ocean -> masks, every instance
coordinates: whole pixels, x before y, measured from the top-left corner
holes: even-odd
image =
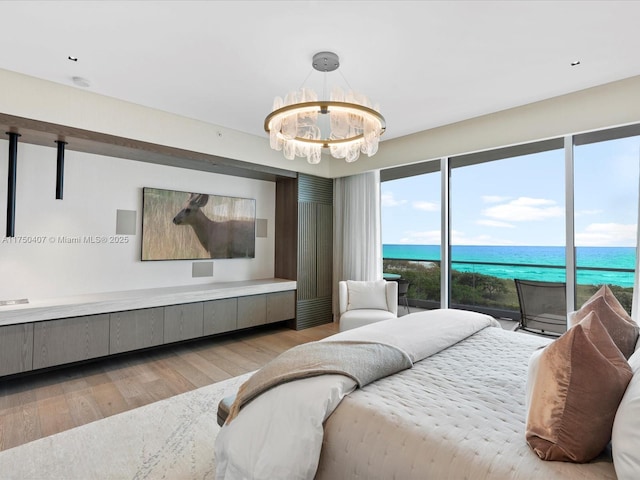
[[[565,247],[543,246],[452,246],[451,256],[453,269],[464,272],[474,272],[507,279],[519,278],[531,280],[565,282]],[[577,278],[578,284],[595,285],[607,284],[633,288],[636,257],[636,249],[632,247],[576,247],[576,254],[578,269]],[[420,245],[384,244],[383,249],[383,258],[434,261],[440,261],[440,245]],[[614,271],[620,269],[627,271]]]

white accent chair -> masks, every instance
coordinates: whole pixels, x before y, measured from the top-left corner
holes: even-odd
[[[339,330],[343,331],[359,327],[364,325],[397,317],[398,299],[398,284],[394,281],[388,282],[384,280],[376,281],[348,281],[339,281],[339,307],[340,311]]]

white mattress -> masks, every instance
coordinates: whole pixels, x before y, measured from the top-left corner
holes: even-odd
[[[616,478],[610,456],[603,455],[598,461],[583,465],[541,461],[525,442],[525,387],[528,358],[533,350],[550,342],[545,338],[493,328],[486,328],[469,338],[433,356],[416,363],[413,368],[375,382],[347,396],[325,423],[325,433],[317,479],[403,479],[469,479],[592,479],[603,480]]]

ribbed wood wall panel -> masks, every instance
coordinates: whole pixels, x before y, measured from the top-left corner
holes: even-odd
[[[298,300],[304,300],[317,297],[316,279],[317,231],[316,221],[317,215],[317,205],[313,203],[306,202],[298,204],[298,275],[297,284]]]
[[[297,308],[297,316],[296,329],[298,330],[332,322],[332,298],[330,296],[301,301],[298,299]]]
[[[281,179],[276,183],[276,225],[275,272],[277,277],[295,279],[297,283],[297,307],[295,329],[301,329],[332,321],[332,276],[333,254],[333,180],[299,173],[297,180]]]
[[[298,202],[311,202],[332,205],[333,203],[333,180],[325,178],[317,177],[301,174],[299,174],[298,181]]]
[[[333,233],[333,205],[317,204],[317,210],[316,223],[317,227],[316,244],[316,281],[317,283],[316,296],[323,297],[332,295],[332,275]]]

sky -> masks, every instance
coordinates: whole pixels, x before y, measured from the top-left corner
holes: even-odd
[[[552,151],[528,155],[452,169],[450,186],[451,198],[452,245],[494,245],[565,246],[565,189],[564,150]],[[640,136],[578,146],[574,147],[575,209],[575,230],[576,246],[636,246],[638,214],[638,194],[640,178]],[[415,244],[436,245],[440,244],[440,172],[381,183],[382,212],[382,244]]]

